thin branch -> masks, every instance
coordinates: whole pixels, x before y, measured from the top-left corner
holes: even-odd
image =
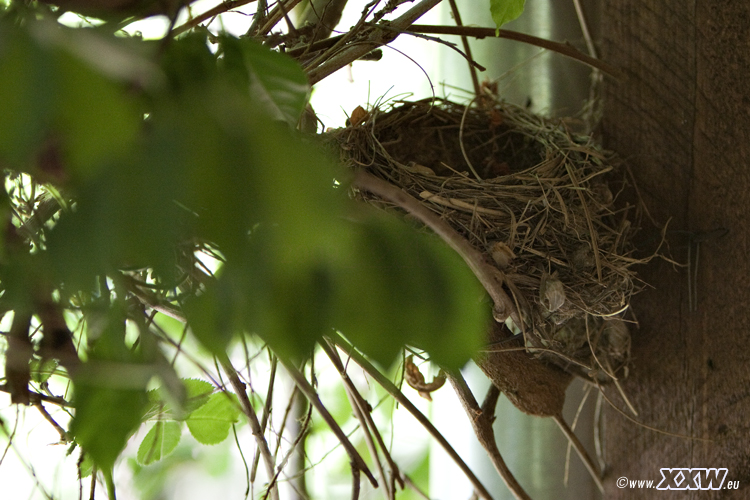
[[[46,410],[41,402],[37,401],[34,405],[42,415],[55,429],[59,433],[60,437],[62,443],[66,443],[70,441],[68,434],[54,419]]]
[[[289,11],[303,0],[290,0],[286,2],[279,1],[274,9],[268,15],[265,23],[255,36],[266,36],[281,19],[286,16]]]
[[[596,49],[591,35],[588,26],[582,7],[579,0],[573,0],[574,5],[581,30],[590,56],[596,58],[598,57]]]
[[[354,415],[360,423],[368,448],[382,480],[386,498],[392,500],[395,498],[395,492],[390,489],[388,481],[384,471],[371,433],[377,433],[378,432],[372,420],[367,418],[370,414],[367,403],[354,385],[347,373],[338,353],[332,345],[332,344],[325,340],[320,342],[322,348],[332,363],[339,373],[344,384]]]
[[[278,361],[276,357],[269,350],[271,365],[268,390],[266,396],[261,423],[261,432],[264,433],[267,426],[271,410],[271,407],[273,399],[273,391],[275,383],[275,378],[277,369]],[[253,460],[251,472],[251,482],[254,482],[256,475],[260,457],[257,453]]]
[[[475,93],[475,96],[479,96],[481,91],[479,83],[476,69],[472,63],[473,59],[470,46],[466,35],[461,35],[462,44],[467,57],[469,61],[469,69]],[[457,26],[459,27],[463,27],[463,25],[458,7],[455,0],[449,0],[452,13]]]
[[[492,500],[492,496],[463,460],[440,432],[434,426],[393,383],[376,368],[371,363],[340,335],[336,334],[332,339],[334,343],[344,350],[348,355],[380,385],[420,423],[441,446],[464,473],[480,496],[487,500]]]
[[[350,458],[350,463],[355,481],[354,487],[357,492],[359,483],[359,471],[363,472],[370,481],[373,487],[377,487],[378,483],[362,458],[333,417],[330,414],[321,401],[315,389],[296,367],[286,360],[279,358],[282,364],[290,375],[299,389],[303,393],[325,421],[336,436],[346,451]]]
[[[301,456],[304,462],[305,455],[303,443],[311,421],[313,405],[308,405],[308,410],[302,419],[302,422],[295,438],[290,444],[288,452],[282,457],[276,474],[270,484],[275,484],[278,480],[278,478],[285,469],[286,465],[293,455],[297,453]],[[278,433],[278,438],[274,456],[276,457],[281,447],[281,443],[286,421],[293,406],[295,406],[294,401],[299,394],[299,388],[295,385],[290,398],[290,402],[285,413],[282,421],[282,425]],[[299,467],[303,481],[304,475],[303,467]],[[303,446],[299,451],[298,446]],[[305,495],[299,495],[305,498]]]
[[[345,45],[349,40],[362,33],[362,29],[368,17],[374,10],[379,2],[379,0],[373,0],[366,4],[356,24],[347,32],[337,39],[337,40],[328,50],[317,56],[311,61],[306,64],[306,67],[315,67],[330,59],[344,48]]]
[[[504,461],[496,443],[492,425],[494,420],[495,408],[500,392],[495,386],[491,385],[482,407],[479,406],[474,396],[460,372],[451,373],[448,377],[469,418],[473,429],[478,440],[487,453],[498,473],[512,494],[519,500],[532,500],[515,478]]]
[[[417,218],[431,229],[455,251],[461,256],[491,297],[495,305],[493,315],[498,322],[504,322],[510,315],[517,324],[522,324],[513,302],[502,287],[505,280],[504,274],[494,266],[488,263],[483,255],[447,223],[406,192],[391,184],[370,174],[359,168],[355,173],[353,185],[357,188],[370,192],[395,204]]]
[[[391,22],[389,26],[395,30],[383,30],[375,28],[365,41],[370,43],[360,43],[345,48],[309,72],[308,76],[311,84],[316,83],[338,70],[363,56],[378,46],[392,42],[398,37],[398,31],[406,31],[417,19],[437,5],[442,0],[422,0],[397,19]]]
[[[470,26],[466,27],[452,26],[422,25],[412,25],[408,30],[417,33],[468,36],[480,39],[498,37],[525,43],[553,51],[576,60],[605,72],[618,79],[622,79],[624,75],[621,70],[600,60],[583,53],[568,44],[556,42],[526,34],[508,30]]]
[[[197,26],[201,23],[218,15],[247,4],[257,0],[225,0],[218,5],[187,21],[172,31],[172,36],[175,37]]]
[[[560,415],[556,415],[552,417],[572,444],[583,462],[600,491],[603,493],[604,489],[600,474],[587,452],[580,441],[575,434]]]
[[[239,400],[243,410],[248,419],[252,433],[256,440],[260,454],[263,459],[265,466],[267,475],[269,482],[274,476],[274,461],[256,414],[248,397],[245,386],[241,381],[236,371],[229,360],[226,356],[220,356],[219,361],[229,380]],[[271,498],[274,500],[279,500],[278,489],[273,485],[268,485],[271,492]]]

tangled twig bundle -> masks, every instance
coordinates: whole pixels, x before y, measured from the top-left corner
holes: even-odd
[[[485,100],[475,107],[467,107],[444,100],[430,100],[402,102],[388,110],[375,109],[366,114],[353,114],[349,127],[330,132],[347,164],[359,167],[403,189],[445,220],[505,274],[505,285],[516,302],[524,324],[512,326],[523,330],[527,348],[564,367],[590,377],[597,372],[604,381],[627,365],[630,336],[621,318],[632,295],[642,287],[631,267],[640,261],[632,256],[635,207],[617,200],[628,181],[613,156],[594,145],[588,136],[575,135],[561,122],[548,120],[506,103]],[[366,192],[358,193],[365,200],[385,208],[399,208]]]

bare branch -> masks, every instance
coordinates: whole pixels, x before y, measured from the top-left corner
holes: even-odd
[[[255,412],[247,395],[245,385],[241,382],[237,373],[226,355],[219,358],[220,364],[227,375],[234,390],[240,401],[243,411],[247,417],[251,428],[251,431],[257,442],[260,454],[263,459],[269,481],[274,477],[274,461]],[[269,485],[272,500],[279,500],[278,491],[275,485]]]
[[[417,420],[444,449],[464,473],[480,496],[487,500],[492,500],[492,496],[463,460],[440,432],[434,426],[392,382],[378,370],[361,354],[341,336],[337,334],[332,341],[341,348],[362,368]]]
[[[468,36],[480,39],[498,37],[518,41],[550,50],[579,61],[593,67],[601,70],[618,79],[622,79],[624,75],[620,69],[581,52],[569,44],[556,42],[526,34],[508,30],[469,26],[470,27],[427,25],[412,25],[408,30],[417,33]]]
[[[420,17],[438,4],[442,0],[422,0],[408,11],[388,25],[393,29],[385,30],[375,27],[367,38],[342,49],[341,51],[327,59],[317,67],[308,72],[308,76],[311,84],[316,83],[341,68],[362,57],[373,49],[385,44],[389,43],[397,38],[400,31],[405,31]]]
[[[379,484],[360,455],[354,447],[338,424],[325,407],[319,397],[315,389],[307,380],[298,369],[287,360],[280,358],[281,362],[294,381],[297,386],[315,408],[328,425],[339,440],[349,456],[355,482],[355,492],[359,487],[359,470],[364,473],[375,488]]]
[[[395,204],[417,218],[431,229],[455,251],[461,256],[491,297],[495,305],[493,315],[498,322],[503,322],[510,315],[517,324],[522,324],[513,302],[502,287],[505,278],[503,273],[487,261],[484,256],[459,234],[452,227],[410,195],[401,189],[360,169],[355,174],[353,185],[357,188],[370,192]]]
[[[504,461],[497,446],[492,425],[494,421],[495,408],[500,392],[495,385],[491,385],[481,409],[460,372],[449,373],[449,379],[470,420],[473,429],[478,440],[487,453],[494,466],[510,491],[518,500],[532,500],[515,478]]]
[[[344,384],[354,415],[360,423],[365,439],[367,446],[379,472],[385,493],[386,499],[393,500],[396,493],[389,488],[389,483],[384,471],[371,433],[378,433],[377,429],[370,417],[369,405],[360,394],[347,373],[338,353],[330,343],[325,340],[319,343],[340,375]],[[396,469],[393,474],[397,473]]]
[[[578,438],[564,420],[560,414],[552,417],[553,418],[573,446],[589,472],[592,478],[601,492],[603,493],[604,489],[600,474],[589,455]]]

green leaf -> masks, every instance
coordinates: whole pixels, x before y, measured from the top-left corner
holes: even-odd
[[[149,381],[156,373],[155,365],[143,363],[143,352],[139,349],[133,350],[126,344],[125,331],[126,310],[124,304],[117,302],[109,308],[89,311],[86,317],[89,326],[88,333],[91,346],[87,353],[88,361],[80,365],[71,375],[74,383],[73,404],[75,412],[70,429],[77,442],[103,471],[110,471],[128,439],[141,423],[148,401],[146,387]]]
[[[57,360],[49,359],[44,360],[35,358],[31,360],[30,366],[31,370],[31,378],[34,382],[39,383],[47,382],[50,377],[54,374],[58,364]]]
[[[198,442],[209,445],[220,443],[227,438],[231,425],[237,421],[240,414],[239,403],[235,395],[219,392],[210,396],[208,402],[193,412],[186,422],[191,433]]]
[[[158,389],[148,391],[149,406],[144,413],[143,421],[156,418],[161,419],[165,418],[179,420],[185,420],[192,412],[206,403],[214,389],[213,385],[205,381],[197,379],[180,379],[184,389],[184,400],[182,403],[182,408],[175,409],[173,404],[169,404],[174,398],[165,393],[167,389],[163,386]]]
[[[409,344],[426,349],[437,363],[450,368],[461,368],[482,344],[489,315],[489,307],[481,302],[485,295],[479,283],[460,258],[435,236],[418,232],[415,228],[385,214],[376,214],[353,228],[355,235],[352,239],[356,246],[349,251],[350,259],[338,272],[335,326],[359,348],[383,365],[389,365],[404,345]]]
[[[38,22],[29,27],[33,37],[26,32],[0,22],[0,86],[7,97],[0,99],[0,155],[20,167],[36,154],[42,156],[42,161],[34,161],[43,172],[58,177],[74,175],[90,175],[104,159],[113,158],[128,150],[135,138],[141,125],[142,115],[124,86],[85,60],[79,48],[96,46],[105,40],[87,30],[71,30],[52,23]]]
[[[180,424],[176,422],[157,421],[143,439],[137,453],[137,462],[142,465],[147,465],[160,460],[172,453],[179,443],[181,434]]]
[[[102,469],[111,469],[133,431],[140,425],[143,411],[147,401],[146,390],[126,390],[80,383],[75,385],[74,401],[75,413],[70,429],[76,440],[86,452],[90,454],[95,463]]]
[[[220,42],[225,50],[227,64],[238,66],[238,53],[242,54],[248,77],[249,90],[254,100],[259,103],[267,114],[274,119],[283,120],[293,127],[296,127],[302,112],[309,98],[310,88],[306,75],[298,63],[290,57],[267,48],[250,39],[240,39],[224,36]]]
[[[90,455],[84,452],[84,457],[81,463],[80,468],[80,477],[83,478],[90,476],[93,471],[94,463]]]
[[[518,18],[523,12],[525,4],[525,0],[490,0],[490,7],[492,18],[498,29],[506,23]]]

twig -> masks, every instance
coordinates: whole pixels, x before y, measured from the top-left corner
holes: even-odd
[[[273,390],[275,383],[275,378],[277,369],[278,361],[276,357],[269,350],[271,365],[268,390],[265,401],[261,423],[261,432],[264,433],[268,423],[273,399]],[[251,472],[251,477],[250,481],[254,483],[260,458],[257,453],[253,460]]]
[[[268,14],[266,22],[255,36],[266,36],[280,20],[293,8],[303,0],[290,0],[287,2],[279,1],[276,7]]]
[[[68,434],[54,419],[51,415],[47,412],[42,403],[37,401],[34,405],[42,415],[55,429],[60,435],[61,441],[62,443],[66,443],[70,441]]]
[[[576,413],[570,427],[572,431],[575,431],[577,424],[587,400],[591,393],[594,386],[591,384],[586,384],[584,394],[577,408]],[[569,440],[566,448],[565,467],[563,484],[567,487],[569,477],[570,455],[572,444]]]
[[[471,26],[467,27],[427,25],[412,25],[408,30],[417,33],[471,36],[478,39],[490,37],[504,38],[529,44],[553,51],[576,60],[603,71],[620,80],[624,76],[621,70],[600,60],[583,53],[568,44],[556,42],[526,34],[508,30],[501,29],[497,31],[493,28],[475,27]]]
[[[459,144],[462,154],[467,165],[477,180],[481,183],[482,179],[477,172],[474,167],[466,151],[463,138],[464,134],[465,121],[471,106],[474,102],[476,100],[480,97],[477,90],[477,93],[466,106],[463,113],[459,128]]]
[[[316,83],[338,70],[363,56],[378,46],[389,43],[398,37],[398,31],[405,31],[420,17],[438,4],[442,0],[422,0],[397,19],[390,23],[390,27],[397,31],[375,29],[371,32],[365,43],[360,43],[345,48],[309,71],[308,76],[311,84]]]
[[[279,463],[277,472],[270,484],[275,484],[278,480],[279,475],[283,472],[286,465],[294,453],[299,453],[304,458],[304,446],[301,451],[297,449],[303,442],[311,420],[313,406],[309,404],[308,410],[302,419],[302,423],[293,442],[289,445],[289,451],[284,455]],[[285,425],[290,411],[294,405],[294,399],[299,395],[297,386],[295,385],[290,398],[290,402],[284,415],[281,428],[278,433],[279,436],[274,454],[274,457],[276,457],[280,448]],[[299,495],[303,498],[306,498],[306,495]],[[304,473],[301,478],[304,480]],[[298,468],[301,471],[303,467]]]
[[[367,408],[368,405],[356,388],[348,375],[338,353],[332,345],[328,341],[324,340],[319,343],[326,354],[340,375],[342,380],[355,417],[359,422],[368,448],[382,481],[385,495],[388,500],[394,500],[395,496],[395,492],[390,489],[388,480],[382,466],[371,432],[378,432],[371,421],[365,417],[370,414]]]
[[[518,325],[523,324],[513,302],[502,287],[505,280],[504,274],[485,260],[484,256],[446,222],[439,217],[406,192],[387,182],[360,169],[355,172],[353,185],[358,188],[375,194],[395,204],[417,218],[431,229],[455,251],[461,256],[491,297],[495,305],[493,315],[498,322],[503,322],[510,316]]]
[[[434,426],[393,383],[376,368],[371,363],[340,335],[336,334],[331,340],[341,348],[364,370],[418,421],[442,447],[464,473],[480,496],[487,500],[492,500],[492,496],[463,460],[440,432]]]
[[[337,41],[325,52],[320,54],[311,61],[307,63],[306,67],[312,68],[332,58],[336,53],[341,51],[349,40],[355,37],[355,35],[361,34],[362,30],[367,18],[374,10],[379,2],[378,0],[372,0],[366,4],[357,23],[347,32],[337,39]]]
[[[258,4],[253,20],[247,34],[251,36],[259,35],[258,30],[264,26],[267,15],[267,0],[258,0]]]
[[[474,214],[475,213],[490,215],[497,217],[508,217],[508,213],[471,204],[456,198],[445,198],[425,190],[420,193],[421,198],[436,204],[463,211]]]
[[[260,454],[263,459],[269,481],[274,477],[274,461],[259,422],[257,416],[247,395],[245,385],[241,382],[237,373],[226,355],[222,355],[219,359],[220,364],[227,375],[233,388],[239,400],[243,410],[248,419],[252,433],[256,440]],[[278,489],[273,485],[269,485],[272,500],[279,500]]]
[[[707,443],[715,441],[713,439],[697,437],[693,436],[669,432],[643,423],[631,417],[615,404],[606,394],[603,387],[599,383],[595,381],[601,395],[614,410],[631,422],[643,428],[665,435],[678,438],[705,442]]]
[[[532,500],[513,475],[505,463],[497,446],[492,425],[494,420],[496,403],[499,397],[500,391],[496,386],[491,385],[481,409],[474,396],[460,372],[455,372],[447,375],[468,416],[477,439],[485,450],[500,476],[514,497],[520,500]]]
[[[473,59],[470,46],[466,35],[461,35],[462,44],[468,60],[469,60],[469,69],[476,97],[479,97],[481,91],[479,83],[476,69],[472,63]],[[457,5],[455,0],[449,0],[452,13],[457,26],[463,27],[463,25]]]
[[[292,378],[297,386],[315,408],[328,425],[343,446],[349,456],[354,479],[354,491],[358,491],[359,487],[359,471],[363,472],[369,480],[373,487],[377,487],[378,483],[362,458],[333,417],[330,414],[323,404],[314,388],[307,380],[297,368],[288,361],[280,358],[280,361]]]
[[[597,52],[590,33],[581,4],[580,5],[580,0],[573,0],[574,8],[575,6],[576,13],[589,54],[592,57],[597,58]]]
[[[604,474],[607,466],[601,439],[603,418],[602,420],[603,397],[600,390],[597,394],[594,413],[594,435],[593,435],[595,451],[601,472]]]
[[[583,462],[600,491],[603,493],[604,489],[599,472],[585,449],[580,441],[564,420],[561,415],[556,415],[552,417],[572,444]]]
[[[197,26],[204,21],[241,6],[251,3],[257,0],[224,0],[223,2],[187,21],[178,27],[172,30],[172,36],[175,37]]]
[[[425,500],[430,500],[429,496],[418,487],[411,479],[407,474],[403,474],[403,479],[406,485],[407,486],[414,490],[416,494],[420,497]]]

